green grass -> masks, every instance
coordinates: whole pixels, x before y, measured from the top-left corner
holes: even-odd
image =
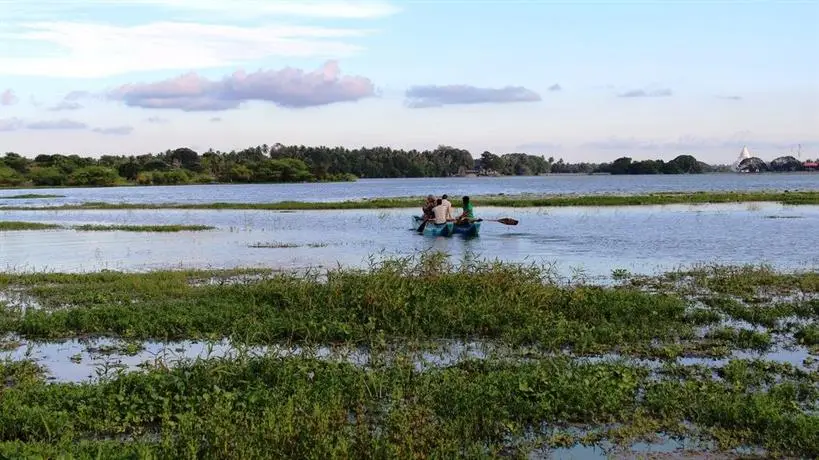
[[[0,231],[11,231],[34,230],[59,229],[61,225],[40,223],[16,221],[0,221]]]
[[[819,204],[819,192],[712,192],[662,193],[639,195],[570,195],[537,197],[523,196],[519,197],[473,196],[473,201],[476,207],[487,206],[513,208],[534,207],[595,206],[625,206],[754,202],[774,202],[792,205]],[[239,203],[167,204],[146,204],[91,202],[75,205],[65,205],[41,207],[3,207],[10,210],[106,209],[246,209],[269,210],[319,210],[421,208],[423,197],[406,197],[336,202],[306,202],[286,201],[270,203]]]
[[[17,195],[5,196],[0,196],[0,200],[7,199],[38,199],[43,198],[41,199],[52,198],[64,198],[64,195],[48,194],[21,194]]]
[[[7,456],[67,454],[89,457],[220,458],[293,458],[524,457],[535,449],[571,445],[580,441],[563,428],[572,427],[588,430],[584,441],[592,443],[608,438],[625,447],[657,432],[715,441],[723,451],[747,445],[763,447],[773,456],[791,455],[815,458],[819,453],[819,415],[808,411],[819,395],[819,388],[811,376],[737,360],[729,364],[722,378],[699,373],[651,378],[648,368],[616,362],[589,364],[556,358],[514,364],[486,361],[466,361],[453,367],[417,371],[399,356],[393,364],[362,368],[351,364],[323,362],[307,358],[245,358],[185,363],[174,369],[155,368],[147,372],[117,376],[92,384],[45,384],[32,369],[0,367],[1,373],[12,377],[0,400],[0,454]]]
[[[713,443],[721,453],[748,446],[765,449],[771,457],[791,456],[813,458],[819,456],[819,371],[766,361],[730,359],[719,367],[678,365],[680,356],[722,356],[739,349],[764,352],[780,341],[808,346],[817,343],[818,302],[790,294],[816,292],[815,272],[781,274],[764,267],[697,267],[649,278],[618,272],[618,285],[565,284],[546,268],[494,262],[452,266],[443,255],[433,253],[411,258],[390,259],[360,270],[342,268],[298,274],[258,270],[0,274],[0,292],[14,290],[35,297],[42,308],[23,311],[6,307],[0,317],[0,336],[21,341],[95,336],[122,337],[127,341],[89,351],[114,358],[142,352],[143,340],[231,338],[239,348],[236,357],[180,362],[150,362],[141,371],[104,373],[91,384],[49,383],[43,369],[28,360],[0,362],[0,457],[161,458],[524,458],[535,450],[609,441],[622,448],[660,434]],[[481,342],[506,350],[480,359],[459,357],[452,365],[416,368],[418,355],[456,340]],[[249,357],[245,345],[301,345],[304,355]],[[801,319],[800,326],[773,332],[730,326],[731,319],[774,328],[791,316]],[[363,366],[343,360],[343,350],[358,348],[369,358]],[[599,355],[616,352],[626,359],[586,363],[575,355]],[[315,360],[312,353],[326,345],[338,345],[339,356]],[[633,356],[659,358],[652,364],[632,360]]]
[[[170,232],[193,231],[202,231],[215,229],[215,227],[202,225],[104,225],[87,224],[83,225],[76,225],[71,228],[81,231],[118,231],[141,232]]]
[[[616,353],[672,359],[682,356],[723,356],[732,349],[768,349],[772,338],[765,332],[735,331],[729,328],[715,329],[704,340],[697,337],[699,327],[716,327],[723,318],[744,319],[763,324],[793,315],[812,320],[819,319],[819,310],[811,303],[796,303],[790,308],[769,306],[775,314],[755,317],[751,305],[726,303],[718,293],[695,309],[697,299],[670,288],[657,292],[629,284],[613,287],[557,284],[548,268],[485,262],[455,268],[439,253],[414,258],[390,259],[362,271],[342,268],[299,275],[292,273],[272,273],[260,278],[232,278],[238,282],[198,283],[201,278],[231,279],[229,275],[166,271],[146,273],[0,275],[0,290],[7,286],[23,290],[43,307],[24,314],[10,310],[0,320],[0,332],[17,333],[32,339],[59,338],[93,335],[155,340],[226,337],[250,344],[300,343],[309,344],[344,343],[365,345],[383,341],[460,339],[490,341],[513,347],[528,346],[551,352],[570,350],[578,354]]]

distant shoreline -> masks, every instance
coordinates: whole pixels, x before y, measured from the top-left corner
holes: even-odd
[[[773,202],[791,205],[819,205],[819,191],[787,191],[785,192],[674,192],[643,194],[550,195],[552,196],[526,194],[509,196],[503,195],[476,195],[472,197],[477,207],[498,207],[515,208],[538,207],[642,206],[649,205],[700,204],[757,202]],[[407,208],[421,208],[422,196],[327,202],[285,201],[265,203],[236,203],[222,202],[187,204],[175,203],[123,203],[91,202],[50,206],[0,206],[0,210],[19,211],[77,210],[158,209],[215,209],[290,211],[307,210],[341,210]]]

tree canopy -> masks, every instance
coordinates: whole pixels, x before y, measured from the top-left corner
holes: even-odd
[[[292,145],[277,144],[270,146],[266,144],[227,152],[210,150],[200,153],[186,147],[150,154],[124,156],[104,155],[99,158],[82,157],[75,154],[40,154],[32,159],[11,152],[0,158],[0,186],[107,186],[120,184],[163,185],[198,183],[248,183],[346,181],[364,178],[449,177],[468,173],[482,175],[535,175],[551,173],[670,174],[689,174],[707,172],[714,169],[689,155],[681,155],[668,162],[657,160],[632,161],[631,157],[621,157],[610,163],[568,163],[562,159],[522,153],[495,154],[485,150],[477,160],[467,150],[444,145],[432,150],[405,150],[381,147],[351,149],[339,147]]]

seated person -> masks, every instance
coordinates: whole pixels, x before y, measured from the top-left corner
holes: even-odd
[[[451,203],[448,199],[448,195],[447,194],[443,194],[441,198],[442,199],[442,203],[447,209],[447,219],[450,220],[454,220],[451,213],[452,208],[452,204]]]
[[[475,220],[474,209],[472,205],[468,196],[464,196],[462,199],[463,203],[461,216],[460,214],[456,220],[459,225],[470,223],[473,220]]]
[[[436,203],[437,204],[433,209],[434,218],[433,221],[434,223],[439,225],[447,223],[447,207],[443,204],[442,199],[438,199]]]
[[[423,218],[428,220],[434,218],[433,209],[436,205],[435,199],[433,195],[428,195],[424,204],[422,207],[423,214]]]

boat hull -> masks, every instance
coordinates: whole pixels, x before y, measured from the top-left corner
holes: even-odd
[[[465,236],[469,236],[470,237],[479,235],[481,223],[479,222],[473,222],[468,224],[460,225],[454,225],[454,232],[457,234],[461,234]]]
[[[427,224],[424,230],[424,234],[428,234],[438,236],[450,236],[454,234],[460,234],[466,236],[478,236],[481,224],[479,221],[464,225],[456,225],[452,222],[447,222],[449,223],[437,225],[432,223]],[[418,228],[421,224],[423,220],[422,217],[417,216],[413,216],[413,228]]]
[[[446,236],[444,237],[452,236],[454,232],[454,222],[448,222],[444,224],[435,224],[429,221],[423,231],[423,235],[440,236]],[[420,226],[423,220],[420,216],[413,216],[413,228],[416,229]]]

